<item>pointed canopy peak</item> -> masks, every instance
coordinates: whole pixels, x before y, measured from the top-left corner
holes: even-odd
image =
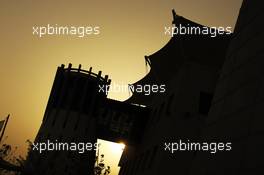
[[[175,24],[177,19],[181,16],[177,15],[176,11],[173,9],[172,10],[173,19],[172,24]]]
[[[150,61],[149,56],[145,56],[147,55],[143,56],[145,57],[145,61],[146,65],[147,65],[151,66],[151,62]]]

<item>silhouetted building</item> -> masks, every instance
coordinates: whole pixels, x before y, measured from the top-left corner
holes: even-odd
[[[80,69],[73,69],[70,64],[66,69],[63,64],[58,69],[40,130],[36,138],[35,142],[57,141],[62,142],[88,142],[95,143],[97,138],[117,142],[125,142],[126,147],[119,163],[120,169],[120,175],[151,175],[174,174],[186,175],[229,174],[257,174],[257,171],[262,169],[263,145],[263,121],[262,117],[263,103],[263,78],[261,77],[263,69],[263,46],[259,44],[263,39],[263,7],[260,0],[256,1],[244,0],[234,34],[230,35],[226,33],[213,37],[209,34],[193,35],[174,35],[164,47],[152,55],[145,57],[146,62],[151,69],[149,73],[141,80],[133,84],[133,86],[158,85],[165,85],[166,92],[160,93],[152,93],[148,95],[134,91],[132,96],[124,102],[115,101],[107,98],[107,91],[101,91],[100,87],[109,85],[108,76],[102,77],[100,72],[96,74]],[[41,154],[36,151],[31,151],[27,160],[26,168],[27,174],[42,175],[64,174],[73,175],[92,174],[95,160],[95,151],[82,153],[65,151],[45,151]],[[232,150],[213,153],[209,151],[176,151],[172,153],[166,149],[165,144],[180,141],[187,142],[211,142],[232,142]],[[173,27],[194,27],[198,30],[206,28],[211,29],[179,16],[173,10]]]
[[[192,164],[191,173],[196,175],[209,174],[221,175],[224,174],[230,175],[237,174],[264,174],[264,160],[263,162],[264,154],[264,119],[263,115],[264,109],[264,81],[263,77],[264,69],[264,46],[262,43],[264,39],[264,19],[264,3],[260,0],[252,1],[248,0],[244,0],[240,12],[231,42],[228,49],[225,62],[218,80],[215,93],[210,111],[202,132],[202,140],[206,140],[210,142],[215,141],[228,141],[232,142],[232,151],[228,152],[221,152],[212,156],[205,152],[201,152],[197,154]]]
[[[244,0],[239,15],[234,33],[229,44],[229,39],[219,38],[213,38],[211,44],[205,37],[199,40],[186,36],[173,37],[165,47],[147,58],[151,68],[150,74],[135,84],[162,83],[167,79],[169,83],[167,95],[161,96],[145,96],[141,94],[134,94],[128,101],[132,103],[145,103],[151,110],[151,114],[142,143],[136,147],[127,146],[120,162],[121,170],[119,175],[156,175],[169,174],[192,175],[204,175],[263,174],[264,141],[263,136],[264,123],[263,118],[263,69],[264,65],[263,58],[263,29],[264,25],[263,16],[263,2],[259,0],[255,1]],[[165,150],[164,143],[176,142],[180,139],[186,142],[193,141],[212,143],[232,143],[232,149],[228,151],[219,151],[215,154],[208,151],[176,151],[172,153]],[[174,22],[185,23],[186,19],[179,17]],[[198,52],[191,48],[195,42]],[[182,40],[186,42],[179,47]],[[175,63],[181,60],[181,64]],[[203,55],[203,50],[207,55]]]
[[[184,34],[186,35],[174,35],[164,47],[154,54],[145,57],[146,61],[151,69],[147,76],[133,85],[166,85],[166,92],[157,94],[146,95],[142,93],[135,93],[125,102],[145,105],[151,110],[148,122],[142,139],[142,143],[136,146],[127,146],[120,161],[121,169],[119,175],[144,175],[179,174],[187,174],[196,152],[190,151],[175,151],[173,154],[165,150],[165,143],[173,143],[181,140],[187,142],[189,140],[193,142],[199,142],[200,138],[201,130],[204,126],[204,121],[208,114],[215,89],[216,83],[219,77],[221,68],[224,62],[226,51],[232,35],[224,34],[213,37],[209,34],[193,35]],[[183,26],[188,27],[208,28],[177,15],[174,11],[174,18],[173,23],[175,27]]]
[[[64,68],[64,65],[58,68],[47,106],[42,123],[36,138],[35,143],[46,143],[48,140],[54,143],[57,142],[89,142],[93,143],[96,142],[95,125],[95,118],[92,114],[96,111],[98,104],[108,95],[104,92],[99,92],[99,85],[109,85],[111,80],[108,80],[108,76],[102,77],[100,71],[98,74],[92,73],[92,68],[88,71],[81,70],[81,66],[77,69],[72,68],[70,63],[68,68]],[[41,154],[36,150],[30,152],[27,162],[26,168],[26,172],[30,174],[42,175],[63,174],[84,174],[91,173],[91,168],[94,164],[95,155],[95,151],[88,152],[81,154],[69,151],[45,151]]]
[[[39,143],[38,148],[32,149],[28,156],[25,168],[25,174],[43,175],[62,174],[64,175],[69,174],[73,175],[92,174],[95,161],[95,148],[94,143],[96,143],[98,138],[115,142],[124,141],[128,144],[132,145],[140,143],[140,135],[143,131],[144,125],[146,123],[145,114],[147,112],[145,108],[109,99],[106,98],[109,86],[111,81],[106,74],[105,78],[101,76],[101,70],[98,74],[92,73],[92,68],[88,71],[82,70],[80,65],[78,69],[73,68],[70,63],[67,69],[63,65],[58,68],[42,123],[35,140],[35,144]],[[90,151],[86,151],[82,154],[78,150],[74,151],[70,150],[68,146],[60,147],[66,150],[59,150],[54,145],[66,142],[69,146],[72,143],[89,143],[93,144]],[[40,143],[45,143],[46,149],[40,154]],[[58,150],[48,150],[48,142],[51,143],[50,149],[56,149]]]

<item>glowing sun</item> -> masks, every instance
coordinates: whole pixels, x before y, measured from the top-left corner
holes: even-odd
[[[123,151],[125,147],[125,144],[123,143],[112,143],[111,148],[112,146],[112,151],[118,153]]]

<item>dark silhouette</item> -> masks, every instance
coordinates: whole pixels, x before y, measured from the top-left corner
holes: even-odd
[[[254,41],[261,41],[263,32],[260,28],[256,30],[255,26],[263,27],[263,21],[261,17],[263,6],[260,1],[250,1],[244,0],[234,34],[230,35],[226,32],[215,36],[209,33],[195,34],[173,35],[169,42],[161,49],[152,55],[145,56],[146,66],[150,66],[150,72],[142,79],[132,85],[134,87],[164,86],[166,91],[159,93],[148,93],[133,91],[133,95],[124,102],[117,101],[107,98],[109,80],[107,75],[103,78],[101,70],[98,74],[92,73],[92,68],[88,71],[82,70],[80,65],[76,70],[70,63],[67,68],[63,65],[58,68],[42,123],[34,143],[60,142],[69,143],[73,142],[96,143],[97,138],[116,142],[125,141],[126,147],[119,163],[121,169],[119,175],[135,175],[142,174],[146,175],[177,174],[183,175],[204,174],[238,174],[244,172],[256,174],[257,169],[261,169],[261,165],[263,154],[261,150],[263,125],[263,119],[255,110],[263,112],[263,97],[263,93],[257,85],[263,86],[261,76],[264,60],[253,58],[262,55],[263,48]],[[94,174],[96,157],[96,150],[81,153],[63,150],[51,151],[45,150],[41,153],[32,149],[28,156],[23,173],[26,175],[67,174],[75,175]],[[192,27],[196,30],[204,29],[213,32],[217,30],[196,23],[176,14],[173,9],[173,24],[174,28],[187,27]],[[201,143],[208,143],[207,150],[186,150],[193,147],[200,148]],[[97,163],[98,173],[106,165]],[[183,152],[179,147],[182,143],[186,144]],[[222,143],[229,148],[222,147],[216,143]],[[253,148],[259,148],[260,154]],[[256,79],[262,82],[257,84]],[[174,168],[164,168],[169,166]]]

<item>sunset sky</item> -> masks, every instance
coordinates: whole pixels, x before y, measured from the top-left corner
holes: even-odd
[[[8,138],[5,142],[18,147],[18,153],[24,154],[26,146],[25,140],[29,139],[33,140],[40,126],[49,96],[57,67],[62,64],[72,63],[75,68],[81,63],[84,69],[88,69],[91,65],[96,73],[100,70],[109,75],[113,82],[125,84],[134,82],[147,75],[144,60],[144,55],[149,55],[157,51],[167,43],[170,38],[164,35],[164,26],[171,26],[172,18],[171,10],[174,8],[178,14],[203,25],[212,26],[234,27],[242,0],[138,0],[131,1],[125,0],[100,1],[82,0],[47,0],[43,1],[37,0],[0,0],[0,70],[0,119],[4,119],[9,113],[11,114],[6,133]],[[81,38],[74,36],[47,36],[40,38],[32,34],[32,26],[46,26],[47,24],[77,26],[100,26],[100,34]],[[129,97],[127,93],[110,94],[109,98],[124,100]]]

